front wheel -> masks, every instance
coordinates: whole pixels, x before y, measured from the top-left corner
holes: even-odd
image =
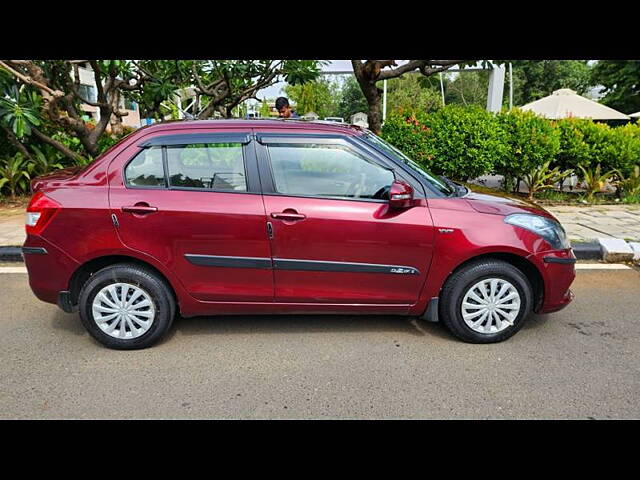
[[[533,298],[531,285],[526,277],[518,268],[504,261],[488,259],[471,263],[453,274],[446,282],[441,294],[439,313],[443,322],[454,335],[469,343],[491,343],[503,341],[512,336],[521,328],[532,308]]]
[[[158,341],[169,329],[175,314],[175,302],[172,294],[164,280],[152,270],[132,264],[119,264],[107,267],[92,275],[82,289],[79,298],[79,312],[83,325],[94,338],[107,347],[115,349],[139,349],[149,347]]]

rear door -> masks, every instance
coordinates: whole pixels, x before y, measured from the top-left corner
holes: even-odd
[[[388,206],[388,189],[395,177],[403,178],[387,164],[352,139],[322,135],[313,136],[259,133],[257,146],[266,213],[271,226],[276,302],[288,302],[342,304],[395,304],[401,307],[415,303],[426,278],[433,250],[433,227],[426,203],[402,210],[390,210]]]
[[[155,135],[127,148],[110,167],[110,207],[119,224],[118,231],[123,244],[130,248],[154,257],[176,273],[188,292],[197,299],[208,301],[257,302],[273,302],[273,281],[270,246],[266,230],[266,218],[260,191],[255,154],[249,131],[201,132],[196,134],[190,133]]]

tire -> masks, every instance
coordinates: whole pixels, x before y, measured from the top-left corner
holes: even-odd
[[[162,338],[171,326],[176,310],[175,302],[172,292],[164,279],[150,269],[132,264],[116,264],[102,269],[90,277],[82,288],[79,297],[79,312],[82,323],[92,337],[108,348],[123,350],[140,349],[150,347]],[[126,317],[120,315],[123,297],[126,302],[131,302],[131,306],[126,307]],[[114,319],[106,320],[114,315]]]
[[[439,315],[446,327],[458,338],[468,343],[495,343],[508,339],[521,329],[532,308],[533,302],[533,290],[527,277],[515,266],[500,260],[487,259],[473,262],[451,275],[442,290],[439,305]],[[507,289],[499,296],[503,288]],[[467,318],[466,322],[463,316],[463,312]],[[467,322],[473,324],[473,328]]]

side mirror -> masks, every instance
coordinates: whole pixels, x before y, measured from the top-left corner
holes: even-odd
[[[389,195],[389,205],[391,208],[400,209],[412,206],[414,193],[413,188],[407,182],[400,180],[394,180],[390,188]]]

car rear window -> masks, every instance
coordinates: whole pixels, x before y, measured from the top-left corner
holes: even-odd
[[[126,183],[131,186],[150,187],[165,187],[165,177],[162,158],[162,152],[160,147],[153,147],[141,151],[126,167],[125,172]]]

